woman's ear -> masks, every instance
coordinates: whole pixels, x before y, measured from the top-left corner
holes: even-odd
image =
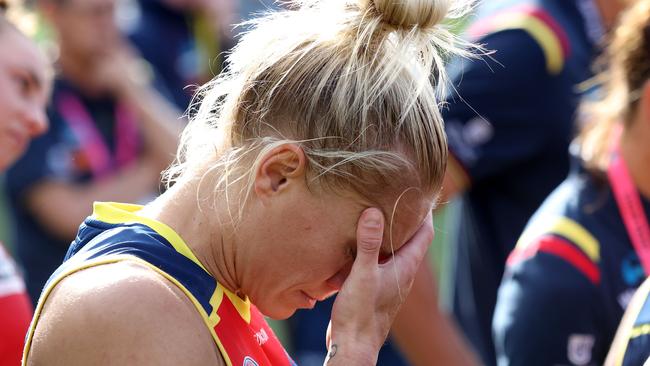
[[[262,156],[255,175],[254,189],[257,196],[262,199],[276,194],[281,192],[285,189],[293,182],[302,182],[306,171],[306,158],[303,150],[298,144],[287,143],[277,147]]]

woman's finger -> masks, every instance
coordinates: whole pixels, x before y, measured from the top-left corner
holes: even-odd
[[[357,227],[357,254],[352,269],[352,273],[360,269],[359,267],[365,268],[366,266],[377,265],[381,245],[383,240],[384,218],[382,212],[376,208],[368,208],[361,214]]]

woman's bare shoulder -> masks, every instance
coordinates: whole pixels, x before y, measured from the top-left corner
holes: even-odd
[[[110,365],[136,364],[141,365],[189,365],[224,364],[207,327],[189,299],[177,287],[160,275],[143,265],[127,261],[93,267],[73,274],[62,280],[51,292],[44,306],[35,330],[28,359],[30,366],[45,363],[49,365],[73,365],[77,364]]]

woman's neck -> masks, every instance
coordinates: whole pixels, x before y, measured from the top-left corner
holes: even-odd
[[[197,184],[193,182],[180,181],[154,201],[143,208],[140,215],[162,222],[172,228],[184,241],[200,262],[219,283],[235,293],[239,293],[240,289],[235,262],[236,246],[233,239],[232,233],[227,232],[219,219],[221,208],[216,204],[207,204],[208,200],[201,199],[197,194]]]

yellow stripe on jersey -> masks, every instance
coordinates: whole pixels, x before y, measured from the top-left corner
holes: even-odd
[[[223,298],[223,294],[222,287],[218,284],[214,292],[209,301],[209,302],[213,309],[212,314],[208,318],[208,326],[212,329],[220,322],[220,318],[216,310],[218,309],[222,302]]]
[[[34,314],[27,336],[23,354],[22,366],[26,366],[35,330],[44,306],[49,296],[55,287],[65,278],[75,273],[92,267],[126,261],[137,263],[151,269],[172,283],[177,287],[188,297],[202,317],[226,362],[228,366],[232,366],[232,363],[228,357],[225,349],[217,336],[213,326],[210,326],[211,323],[210,318],[214,318],[213,314],[208,315],[199,302],[189,290],[173,277],[154,265],[132,255],[111,255],[94,260],[90,260],[82,263],[77,267],[73,267],[62,273],[56,278],[50,282],[48,286],[44,289]],[[216,313],[217,308],[213,308],[211,312]]]
[[[219,286],[225,294],[230,300],[234,307],[235,307],[239,314],[246,323],[250,324],[251,318],[251,310],[250,312],[251,305],[250,300],[247,296],[245,300],[243,300],[237,295],[220,285]]]
[[[645,324],[638,326],[634,327],[630,333],[630,339],[637,338],[637,337],[650,334],[650,324]]]
[[[555,75],[560,73],[564,66],[564,58],[562,44],[552,29],[540,19],[525,13],[513,12],[508,12],[496,16],[490,20],[490,31],[493,32],[515,29],[520,29],[526,31],[541,47],[546,59],[547,69],[551,74]]]
[[[517,247],[522,249],[530,244],[534,240],[546,234],[557,234],[566,238],[575,244],[594,262],[599,262],[600,258],[600,249],[598,240],[589,232],[577,222],[565,217],[558,217],[545,220],[537,220],[534,226],[527,228],[517,243]]]
[[[237,295],[227,289],[220,284],[218,284],[217,288],[210,301],[210,303],[214,309],[218,309],[222,302],[224,295],[228,298],[235,308],[242,319],[248,324],[250,324],[251,318],[251,303],[249,298],[242,299]],[[210,320],[214,328],[219,322],[219,316],[214,312]]]
[[[106,202],[95,202],[93,206],[93,213],[92,218],[111,224],[119,224],[138,223],[146,225],[155,231],[168,241],[173,246],[175,250],[195,263],[204,270],[209,273],[180,236],[171,228],[165,224],[159,221],[138,215],[138,211],[142,210],[142,206],[138,205],[120,203]]]

